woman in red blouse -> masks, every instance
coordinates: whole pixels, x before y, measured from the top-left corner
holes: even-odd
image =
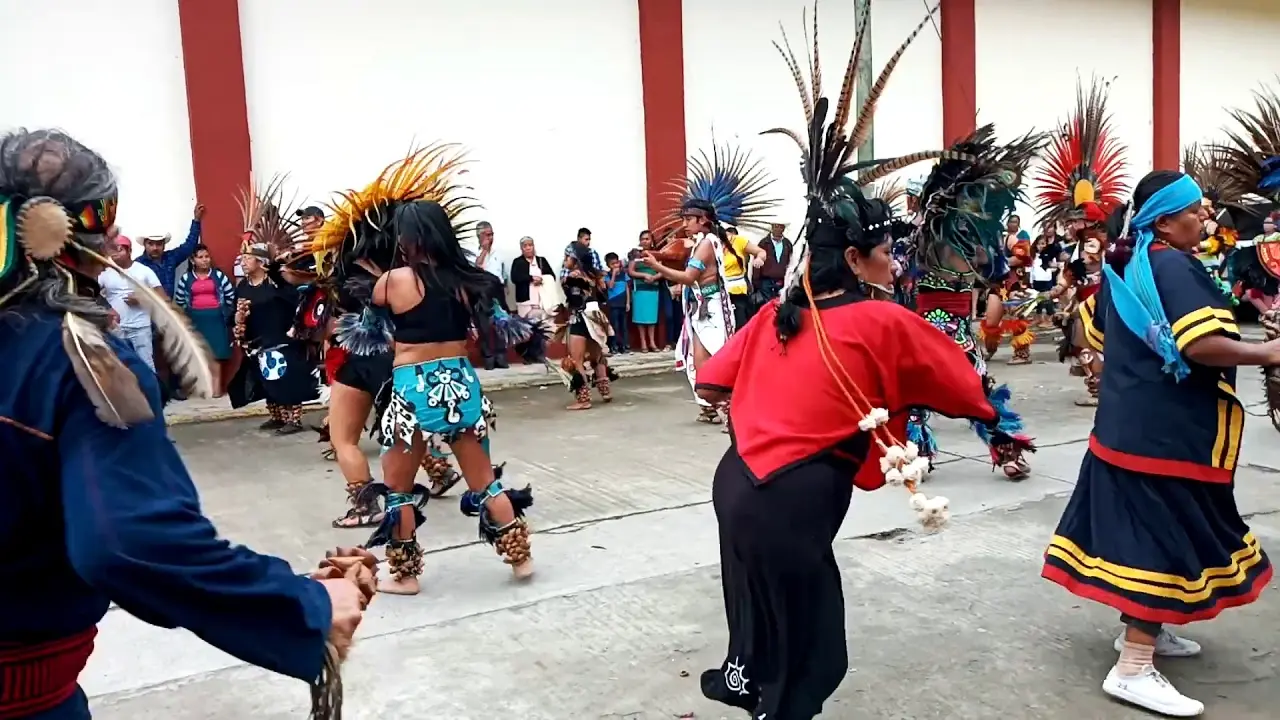
[[[723,666],[702,674],[703,692],[710,698],[755,712],[757,717],[798,719],[814,717],[847,673],[843,597],[832,545],[851,500],[853,486],[869,491],[884,485],[875,435],[859,428],[870,408],[888,409],[890,434],[904,438],[908,408],[925,407],[948,416],[994,423],[997,416],[961,348],[923,319],[897,304],[869,299],[870,289],[890,287],[891,210],[885,203],[856,196],[847,202],[858,210],[856,223],[830,216],[825,202],[812,204],[806,230],[808,259],[803,282],[763,309],[698,372],[696,391],[713,404],[732,397],[729,414],[732,443],[716,470],[712,494],[720,530],[723,591],[730,628],[729,649]]]

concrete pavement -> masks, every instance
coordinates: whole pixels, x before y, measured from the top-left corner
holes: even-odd
[[[620,381],[615,404],[580,413],[561,412],[569,393],[557,388],[508,390],[493,394],[501,415],[493,449],[514,482],[532,482],[538,498],[531,515],[538,575],[532,583],[517,586],[489,548],[476,542],[474,521],[458,514],[454,499],[431,503],[421,539],[429,551],[421,596],[377,598],[345,670],[348,719],[415,717],[466,720],[510,716],[534,719],[601,718],[744,717],[699,697],[696,675],[721,662],[726,636],[719,592],[715,522],[709,499],[710,477],[727,441],[718,429],[692,423],[694,412],[683,377],[667,375]],[[1009,384],[1041,445],[1033,477],[1019,484],[999,480],[963,422],[945,422],[939,430],[948,455],[931,480],[930,490],[952,498],[953,524],[937,535],[920,535],[901,490],[856,494],[836,548],[845,575],[851,669],[824,718],[1145,718],[1101,696],[1100,680],[1115,656],[1109,645],[1118,626],[1113,612],[1082,601],[1038,578],[1039,558],[1075,477],[1092,411],[1071,404],[1082,388],[1041,344],[1033,366],[993,369]],[[340,511],[342,481],[332,464],[322,462],[313,436],[263,437],[249,420],[173,428],[211,514],[223,535],[308,569],[326,547],[363,541],[363,532],[332,530],[328,521]],[[154,629],[115,609],[103,623],[97,649],[83,680],[99,718],[301,718],[308,704],[304,684],[249,668],[183,632]],[[1280,692],[1274,682],[1280,603],[1273,591],[1259,603],[1188,630],[1207,647],[1203,658],[1164,664],[1181,689],[1209,704],[1209,717],[1225,720],[1273,719]],[[1249,418],[1237,494],[1264,546],[1280,542],[1280,449],[1269,421]],[[1260,379],[1245,371],[1239,385],[1252,413],[1260,413]]]

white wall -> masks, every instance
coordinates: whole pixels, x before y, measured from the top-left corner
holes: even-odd
[[[775,179],[773,194],[784,201],[777,215],[792,225],[792,235],[805,213],[798,147],[786,136],[758,136],[762,130],[780,127],[803,132],[804,118],[799,96],[786,65],[771,43],[781,41],[780,20],[802,65],[806,63],[804,32],[812,27],[813,0],[688,0],[683,4],[686,132],[689,153],[710,148],[713,126],[717,142],[730,141],[760,157]],[[942,133],[940,42],[936,30],[931,25],[922,32],[897,66],[877,109],[874,140],[876,156],[883,157],[939,147]],[[818,5],[824,89],[834,105],[853,43],[855,19],[852,0],[826,0]],[[874,76],[927,12],[919,2],[873,2],[871,38]],[[902,175],[919,175],[927,172],[927,165],[917,165]],[[809,10],[808,23],[802,23],[802,10]]]
[[[976,71],[978,124],[994,122],[1001,137],[1012,138],[1033,129],[1050,130],[1064,122],[1075,107],[1076,82],[1079,77],[1087,88],[1092,75],[1112,81],[1109,103],[1115,134],[1128,148],[1130,187],[1151,169],[1153,160],[1152,139],[1152,0],[976,0]],[[1026,205],[1020,208],[1024,226],[1029,225],[1035,213]],[[1034,187],[1024,188],[1034,203]]]
[[[1181,92],[1180,135],[1183,143],[1224,141],[1221,129],[1233,124],[1226,111],[1231,108],[1254,109],[1252,92],[1266,85],[1276,91],[1280,91],[1276,75],[1280,70],[1280,2],[1268,0],[1182,0],[1181,31]]]
[[[594,231],[593,244],[600,252],[630,248],[646,222],[643,123],[637,7],[635,0],[487,0],[483,3],[461,3],[450,0],[277,0],[240,3],[254,172],[260,176],[290,171],[293,187],[312,201],[329,200],[333,190],[366,186],[386,164],[404,156],[411,143],[458,142],[468,147],[473,162],[467,179],[484,208],[474,218],[493,222],[498,249],[514,258],[521,235],[534,236],[540,254],[557,259],[581,225]]]
[[[127,236],[172,233],[176,244],[185,239],[195,197],[177,0],[140,0],[107,4],[94,0],[42,0],[38,2],[5,1],[0,44],[0,81],[6,100],[0,119],[0,131],[21,127],[60,127],[102,155],[117,172],[121,188],[117,224]]]

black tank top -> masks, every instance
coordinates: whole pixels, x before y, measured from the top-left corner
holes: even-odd
[[[424,296],[419,303],[404,313],[392,313],[394,341],[403,344],[419,344],[460,341],[467,339],[472,322],[468,307],[457,297],[427,285],[424,289]]]

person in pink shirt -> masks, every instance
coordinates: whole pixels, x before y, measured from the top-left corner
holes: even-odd
[[[211,255],[207,246],[201,244],[196,246],[192,256],[190,269],[176,282],[174,302],[187,313],[195,328],[205,339],[215,360],[224,361],[231,359],[230,327],[234,316],[235,304],[234,286],[227,274],[213,266]]]

